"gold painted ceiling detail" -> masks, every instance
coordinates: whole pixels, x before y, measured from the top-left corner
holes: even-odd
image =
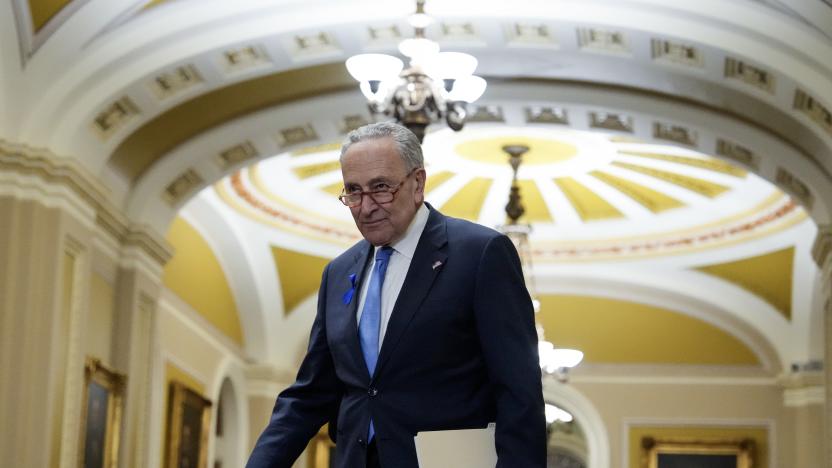
[[[578,153],[578,149],[575,145],[553,139],[533,138],[525,136],[502,136],[490,138],[474,139],[458,144],[454,149],[462,158],[479,162],[504,166],[508,165],[508,155],[502,148],[507,145],[522,145],[530,148],[523,156],[523,166],[530,166],[563,162],[575,157]]]
[[[235,299],[225,273],[211,247],[198,231],[180,216],[173,221],[167,234],[166,239],[174,249],[175,253],[164,268],[163,284],[188,304],[218,330],[236,343],[243,345],[244,340]]]
[[[335,238],[340,244],[356,242],[360,237],[355,229],[349,229],[347,225],[341,224],[324,224],[320,218],[315,218],[315,222],[307,220],[303,215],[305,211],[302,207],[288,205],[270,192],[270,198],[279,204],[273,204],[265,201],[251,190],[244,181],[243,171],[237,171],[228,178],[216,184],[215,189],[219,197],[233,209],[250,218],[267,225],[280,228],[293,233],[318,238],[322,240]]]
[[[312,145],[302,148],[295,150],[290,153],[292,157],[297,157],[324,152],[335,151],[339,151],[340,153],[341,143],[339,142],[332,142],[318,145]]]
[[[333,196],[338,197],[343,191],[344,187],[343,183],[340,179],[339,181],[329,184],[321,188],[321,190]]]
[[[573,178],[569,177],[559,178],[554,181],[560,189],[569,200],[581,218],[584,222],[624,217],[622,213],[602,197]]]
[[[652,153],[623,150],[618,152],[623,155],[640,157],[644,158],[671,162],[730,175],[741,178],[746,176],[746,171],[723,161],[713,158],[704,159],[677,155]]]
[[[519,180],[518,183],[525,211],[523,218],[527,223],[553,223],[554,219],[548,207],[545,202],[540,189],[534,180]]]
[[[158,6],[162,4],[170,2],[172,0],[150,0],[143,6],[143,10],[148,10]]]
[[[51,19],[72,2],[71,0],[29,0],[29,7],[34,31],[37,32],[41,30]]]
[[[276,106],[309,94],[322,94],[343,89],[354,90],[354,82],[342,63],[328,63],[257,77],[220,88],[179,104],[148,121],[124,139],[112,153],[109,164],[120,176],[135,183],[157,160],[194,135],[207,130],[239,116],[262,109],[267,106]]]
[[[478,219],[480,213],[484,202],[493,181],[492,179],[484,178],[476,178],[470,181],[440,208],[443,213],[450,216],[474,220]]]
[[[584,242],[536,243],[532,253],[536,262],[547,262],[582,261],[666,255],[699,251],[709,248],[722,247],[765,236],[787,229],[807,219],[807,214],[792,200],[787,197],[782,197],[772,206],[767,207],[761,212],[748,213],[748,217],[742,217],[682,232],[646,237],[636,236],[628,238]]]
[[[794,246],[777,251],[762,255],[731,262],[700,267],[697,270],[720,278],[735,284],[760,297],[777,309],[787,320],[791,320],[792,289],[794,257]]]
[[[340,162],[336,160],[327,162],[295,167],[293,170],[299,178],[304,179],[335,171],[340,171]]]
[[[559,347],[582,349],[587,363],[648,364],[727,365],[759,365],[760,361],[753,351],[737,338],[711,324],[675,311],[633,302],[599,297],[560,295],[546,295],[539,297],[541,309],[537,317],[546,331],[546,338]]]
[[[428,201],[448,215],[495,224],[502,223],[512,172],[499,145],[510,141],[538,145],[534,165],[522,165],[517,178],[526,212],[519,222],[535,223],[532,239],[535,261],[553,262],[632,258],[688,252],[728,245],[782,231],[806,219],[806,213],[786,195],[755,176],[698,152],[647,143],[615,142],[616,137],[590,132],[529,128],[521,129],[491,124],[480,124],[460,133],[441,130],[428,135],[424,147],[428,176],[425,189]],[[297,235],[339,245],[345,245],[361,239],[348,212],[336,198],[342,189],[338,147],[334,144],[317,144],[315,152],[301,149],[262,159],[215,186],[219,196],[234,209],[268,226],[279,227]],[[550,160],[542,148],[561,153]],[[682,198],[682,190],[701,195]],[[468,155],[457,154],[460,146]]]
[[[619,161],[613,161],[612,165],[647,175],[684,188],[710,198],[714,198],[731,189],[724,185],[711,182],[698,178],[667,171]]]
[[[425,193],[429,193],[437,187],[441,185],[455,176],[456,174],[452,172],[448,171],[441,171],[434,174],[429,173],[426,181],[424,189]]]
[[[621,177],[600,171],[592,171],[591,175],[611,186],[640,204],[654,213],[660,213],[667,210],[684,206],[684,204],[672,197],[653,189]]]
[[[323,270],[330,259],[306,254],[278,247],[272,245],[271,250],[278,275],[283,301],[284,316],[290,315],[300,303],[318,291]]]

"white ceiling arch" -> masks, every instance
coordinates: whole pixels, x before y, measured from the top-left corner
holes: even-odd
[[[163,5],[116,26],[121,14],[134,8],[134,2],[88,2],[41,49],[23,71],[27,79],[16,100],[29,111],[20,121],[19,138],[25,142],[47,142],[57,153],[77,155],[99,173],[114,145],[138,126],[177,103],[176,99],[153,103],[147,99],[146,79],[184,62],[211,63],[225,49],[253,42],[262,43],[274,58],[269,65],[247,73],[207,77],[203,86],[184,98],[263,73],[272,73],[326,61],[337,61],[366,48],[366,26],[399,24],[412,7],[411,1],[373,2],[309,2],[248,0],[231,3],[181,1]],[[757,100],[786,109],[794,97],[787,91],[769,95],[722,77],[720,61],[709,58],[702,70],[670,66],[662,73],[653,73],[649,51],[651,38],[666,38],[751,62],[802,89],[831,108],[824,91],[832,87],[832,65],[822,57],[832,56],[829,39],[792,16],[760,2],[685,1],[681,2],[635,1],[542,2],[538,0],[472,2],[466,1],[429,3],[428,10],[445,22],[470,22],[477,29],[479,44],[449,44],[482,55],[483,75],[509,77],[568,78],[654,89],[696,100],[709,98],[704,88],[676,81],[680,76],[718,82],[719,87],[734,88]],[[124,94],[142,103],[140,116],[103,144],[90,129],[90,122],[101,109]],[[579,49],[574,36],[577,27],[596,27],[621,32],[632,47],[628,53],[588,52]],[[531,23],[550,26],[556,44],[520,47],[505,34],[506,26]],[[337,45],[325,53],[292,56],[286,47],[298,34],[329,33]],[[832,135],[828,135],[793,109],[789,112],[829,148]],[[545,66],[528,69],[504,59],[514,55]],[[752,121],[756,117],[750,108],[744,112]]]
[[[616,267],[610,263],[583,267],[570,266],[553,269],[542,270],[536,276],[538,294],[573,295],[608,298],[645,304],[687,315],[711,324],[735,337],[747,346],[760,360],[763,370],[770,375],[777,375],[794,362],[803,362],[818,356],[809,356],[806,349],[795,349],[793,344],[809,332],[805,323],[800,328],[787,321],[770,305],[744,290],[703,274],[692,271],[657,268],[649,265]],[[701,291],[709,291],[709,295],[703,295]]]
[[[0,6],[0,98],[5,107],[0,122],[0,138],[47,148],[77,159],[109,185],[114,200],[127,210],[130,220],[163,232],[193,194],[250,162],[287,151],[341,139],[340,120],[365,108],[358,90],[317,96],[237,116],[200,134],[190,133],[135,181],[122,179],[107,166],[115,149],[150,121],[194,99],[251,79],[322,64],[340,64],[348,55],[369,50],[392,51],[396,40],[373,44],[367,41],[367,27],[399,27],[405,36],[404,16],[413,10],[412,0],[339,2],[334,0],[182,0],[166,3],[132,17],[142,3],[131,0],[89,0],[24,64],[15,45],[13,13],[8,5]],[[623,113],[635,119],[631,137],[656,142],[654,123],[677,125],[697,134],[695,150],[731,159],[717,151],[720,138],[750,150],[752,170],[802,200],[816,224],[829,224],[832,219],[832,131],[794,104],[799,90],[831,110],[832,48],[828,28],[831,8],[818,2],[786,0],[792,11],[777,2],[697,0],[551,1],[540,0],[428,2],[428,11],[449,25],[471,24],[476,33],[466,38],[431,30],[445,46],[474,53],[491,84],[482,104],[503,109],[506,125],[530,125],[523,116],[525,108],[547,106],[570,111],[569,129],[587,130],[589,112]],[[687,305],[747,342],[771,369],[779,369],[808,352],[792,350],[782,337],[791,333],[770,314],[759,324],[754,317],[733,316],[711,303]],[[184,65],[194,65],[204,81],[169,98],[156,98],[147,85],[161,74]],[[136,115],[105,138],[91,130],[93,120],[108,106],[125,96],[139,109]],[[250,45],[264,48],[270,60],[247,70],[228,72],[219,61],[227,50]],[[703,56],[701,65],[670,64],[650,54],[656,40],[689,47]],[[725,75],[725,62],[730,57],[769,75],[775,84],[769,91]],[[242,288],[239,293],[253,293],[245,307],[257,312],[243,327],[254,330],[264,324],[265,305],[275,297]],[[626,47],[585,47],[580,38],[587,29],[620,34]],[[315,140],[281,146],[274,137],[280,130],[308,124],[315,130]],[[215,163],[219,153],[248,141],[257,151],[251,159],[225,166]],[[310,53],[296,50],[297,39],[323,33],[333,41]],[[172,199],[162,194],[188,170],[200,180]],[[262,333],[249,344],[256,355],[279,355]],[[549,40],[526,40],[517,30],[536,25],[545,26]],[[335,247],[292,238],[293,244],[318,252],[335,252]],[[307,300],[299,317],[293,328],[313,314]],[[240,234],[228,229],[217,233],[240,244]]]
[[[202,134],[181,145],[150,168],[135,186],[125,203],[131,218],[165,232],[169,223],[189,197],[230,173],[259,159],[309,146],[340,141],[343,137],[338,127],[340,120],[363,106],[361,98],[350,91],[292,102],[238,118]],[[751,151],[756,161],[751,170],[800,199],[799,187],[789,186],[779,178],[783,167],[810,191],[803,203],[816,223],[827,224],[832,218],[832,183],[818,169],[817,165],[787,143],[746,122],[683,102],[668,102],[656,96],[647,96],[618,89],[604,89],[573,84],[554,86],[537,83],[513,84],[493,84],[492,98],[484,101],[484,105],[501,106],[507,125],[527,126],[523,110],[531,106],[551,106],[569,109],[575,116],[569,125],[549,127],[591,130],[585,114],[592,111],[618,112],[635,117],[634,132],[626,135],[644,141],[670,144],[674,142],[656,138],[652,132],[654,122],[671,122],[697,132],[699,150],[728,160],[734,164],[739,162],[717,152],[717,142],[722,139],[738,144]],[[198,174],[202,182],[194,186],[173,203],[165,197],[165,189],[188,170]],[[276,137],[282,129],[308,126],[314,129],[315,139],[298,144],[280,147]],[[249,159],[228,167],[218,166],[217,157],[222,152],[248,142],[256,151]]]

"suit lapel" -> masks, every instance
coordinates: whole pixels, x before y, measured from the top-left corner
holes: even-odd
[[[377,378],[411,320],[429,291],[441,270],[440,265],[444,264],[447,257],[445,246],[448,243],[444,216],[432,208],[427,223],[418,243],[404,282],[390,317],[379,355],[375,374]]]
[[[372,255],[373,250],[368,242],[362,241],[362,247],[355,255],[353,264],[348,269],[348,275],[355,274],[356,276],[353,294],[349,304],[345,305],[343,313],[339,314],[342,321],[340,326],[345,328],[345,340],[353,361],[362,369],[366,370],[366,366],[360,344],[356,317],[358,304],[360,300],[360,295],[367,263]]]

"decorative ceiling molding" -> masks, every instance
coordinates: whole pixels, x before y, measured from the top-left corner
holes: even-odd
[[[665,63],[700,68],[704,67],[704,55],[702,50],[692,45],[687,44],[664,39],[659,39],[655,38],[651,40],[651,48],[652,58],[659,63]]]
[[[338,124],[342,112],[352,115],[349,103],[360,107],[362,100],[345,91],[305,100],[287,102],[281,105],[247,114],[207,132],[183,145],[171,156],[170,163],[161,164],[139,185],[143,187],[161,183],[162,171],[180,171],[189,165],[201,168],[205,164],[215,167],[212,156],[228,148],[228,141],[232,138],[250,141],[262,158],[280,152],[273,137],[279,128],[287,128],[303,114],[302,122],[308,122],[319,137],[309,150],[304,145],[290,150],[295,154],[311,154],[319,147],[331,144],[334,151],[341,136]],[[671,119],[662,118],[661,110],[655,117],[641,109],[634,110],[636,132],[627,142],[615,139],[625,145],[634,138],[644,142],[658,141],[645,131],[656,121],[681,121],[688,128],[696,131],[699,137],[699,151],[710,152],[734,161],[749,164],[769,180],[776,181],[776,172],[771,168],[787,163],[790,169],[810,191],[814,200],[832,199],[832,194],[824,184],[824,175],[781,140],[761,132],[759,128],[724,116],[698,113],[704,109],[694,106],[686,109],[686,102],[665,101],[663,105],[674,112],[696,114],[696,119],[679,113]],[[553,131],[586,128],[588,124],[583,118],[593,111],[570,101],[559,104],[550,103],[562,92],[582,101],[584,94],[613,103],[618,107],[626,107],[630,94],[617,94],[617,90],[602,87],[561,83],[556,88],[534,81],[521,84],[547,102],[543,107],[558,107],[570,115],[570,125],[555,125],[537,124],[528,128],[549,128]],[[526,124],[525,109],[530,107],[525,100],[513,102],[503,97],[503,86],[515,87],[521,83],[494,83],[495,101],[510,111],[505,114],[513,126]],[[148,206],[156,201],[146,188],[140,188],[130,203],[132,212],[141,204]],[[727,172],[740,177],[747,172],[717,160],[708,163],[701,168],[724,167]],[[827,204],[814,202],[812,207],[819,222],[825,223]],[[177,129],[164,133],[159,127],[159,138],[168,140]],[[322,180],[321,188],[332,185],[336,180]],[[216,169],[200,170],[201,174],[216,174]],[[633,99],[648,99],[641,93],[636,93]],[[146,144],[157,144],[159,140],[151,140]],[[175,127],[178,123],[171,120],[170,125]],[[471,129],[482,123],[474,122]],[[195,162],[204,157],[205,162]],[[192,162],[185,163],[185,156]],[[662,107],[650,107],[655,111]],[[198,151],[190,150],[198,146]]]
[[[262,109],[320,94],[353,88],[354,83],[341,63],[309,67],[261,77],[235,84],[189,100],[156,117],[133,132],[113,151],[109,164],[124,178],[135,182],[154,162],[191,137],[237,117]]]
[[[162,73],[158,75],[148,82],[148,86],[159,100],[167,99],[177,95],[193,87],[198,86],[205,82],[197,68],[194,64],[187,64]]]
[[[109,200],[108,191],[101,183],[74,160],[67,158],[60,159],[47,150],[30,148],[25,146],[12,144],[0,139],[0,171],[17,173],[37,177],[46,182],[63,186],[80,197],[86,205],[94,211],[96,224],[116,240],[118,244],[124,247],[137,247],[160,267],[170,259],[172,252],[166,241],[158,234],[153,232],[152,227],[134,224]]]
[[[94,117],[91,127],[102,140],[106,140],[121,129],[137,118],[141,112],[137,105],[130,98],[125,96],[111,103]]]
[[[818,232],[813,244],[812,251],[812,257],[819,268],[823,269],[827,263],[832,264],[832,225],[822,225],[818,227]]]

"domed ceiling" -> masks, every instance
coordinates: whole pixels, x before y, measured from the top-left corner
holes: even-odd
[[[643,143],[606,133],[559,129],[472,124],[459,134],[446,129],[435,131],[425,139],[424,150],[427,173],[426,200],[444,213],[495,227],[506,222],[505,209],[513,175],[502,147],[510,143],[529,146],[517,176],[526,212],[520,221],[533,224],[532,241],[535,262],[554,262],[666,255],[724,246],[780,232],[806,219],[806,213],[773,185],[744,170],[704,154],[674,146]],[[268,227],[275,227],[337,245],[348,245],[360,239],[348,210],[336,198],[342,189],[338,143],[281,154],[235,172],[213,186],[220,199],[239,213]]]
[[[427,10],[439,20],[427,33],[445,48],[472,53],[489,85],[462,133],[436,128],[426,137],[427,200],[441,211],[494,227],[502,224],[512,174],[500,146],[508,143],[529,145],[518,177],[527,214],[520,221],[531,224],[532,284],[543,305],[539,318],[551,340],[584,349],[589,363],[716,364],[762,368],[772,375],[793,362],[805,362],[823,355],[818,272],[811,255],[818,224],[828,224],[832,194],[830,66],[832,7],[817,1],[708,2],[640,0],[560,2],[459,0],[452,2],[428,1]],[[413,1],[167,0],[90,2],[86,0],[15,0],[0,7],[0,127],[4,138],[73,158],[100,181],[131,222],[168,234],[177,250],[202,260],[210,249],[217,258],[211,276],[227,283],[239,314],[243,346],[251,357],[290,369],[305,344],[322,266],[359,238],[348,211],[335,198],[341,187],[337,147],[346,130],[369,119],[363,99],[342,65],[348,56],[366,52],[395,53],[397,43],[412,33],[403,18],[413,10]],[[184,276],[205,264],[180,265]]]
[[[526,212],[520,221],[531,225],[529,286],[542,305],[538,318],[549,340],[585,351],[588,364],[706,365],[776,371],[781,365],[809,352],[814,344],[793,345],[795,337],[807,334],[813,322],[811,243],[815,229],[805,210],[778,188],[743,168],[683,146],[648,142],[613,131],[590,131],[554,126],[516,125],[474,122],[458,133],[442,128],[428,134],[423,145],[427,172],[426,200],[442,212],[496,228],[507,221],[504,209],[513,177],[503,145],[520,144],[530,147],[517,175]],[[281,317],[267,313],[260,327],[283,327],[314,315],[314,298],[323,265],[360,238],[349,211],[336,199],[342,188],[339,160],[340,141],[302,147],[259,160],[234,171],[198,194],[180,213],[214,241],[226,270],[251,276],[252,283],[235,285],[235,296],[260,298],[260,308],[274,312],[274,303],[283,304]],[[228,247],[239,244],[239,253]]]

